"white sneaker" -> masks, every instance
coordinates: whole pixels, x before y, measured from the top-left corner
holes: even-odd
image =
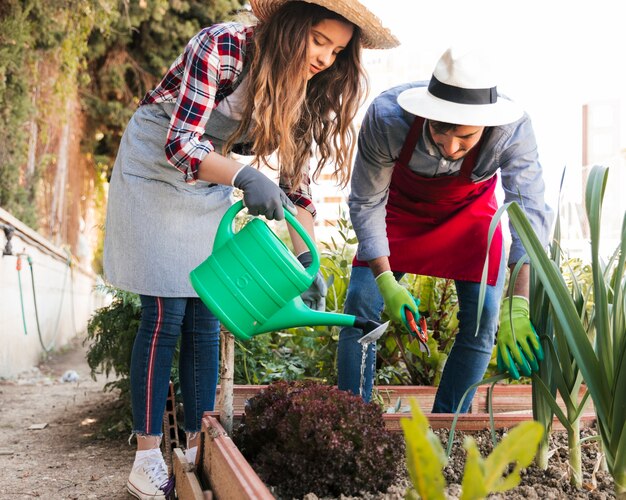
[[[148,456],[134,463],[126,485],[130,494],[141,500],[153,500],[157,499],[162,500],[168,499],[174,489],[173,478],[169,479],[167,467],[160,453]]]

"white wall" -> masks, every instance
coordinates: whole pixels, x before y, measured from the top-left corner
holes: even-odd
[[[93,289],[97,278],[92,272],[74,263],[70,266],[67,253],[62,249],[55,246],[5,211],[0,208],[0,225],[15,227],[11,243],[13,255],[3,255],[0,259],[0,377],[10,377],[28,369],[37,364],[45,353],[45,349],[60,349],[76,336],[84,336],[88,321],[94,311],[107,303],[108,298]],[[5,231],[0,230],[0,250],[4,250],[6,245]],[[34,280],[34,294],[30,267],[27,257],[31,258]],[[21,272],[16,269],[19,254],[21,258]],[[40,338],[37,323],[37,315],[39,320]]]

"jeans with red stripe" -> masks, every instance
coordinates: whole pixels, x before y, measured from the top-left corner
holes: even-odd
[[[165,406],[168,393],[171,369],[177,343],[180,336],[179,376],[184,409],[184,426],[186,432],[200,432],[202,413],[214,409],[216,387],[218,378],[220,329],[218,320],[198,298],[166,298],[141,295],[142,314],[141,321],[133,347],[130,374],[133,417],[133,432],[140,435],[161,436]]]

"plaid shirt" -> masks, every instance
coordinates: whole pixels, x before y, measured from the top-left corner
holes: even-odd
[[[215,149],[210,141],[202,138],[211,113],[223,99],[233,92],[233,86],[238,80],[243,70],[253,33],[253,28],[236,23],[222,23],[203,29],[190,40],[182,54],[175,60],[164,77],[155,89],[147,93],[139,105],[172,102],[175,106],[170,122],[165,151],[168,162],[184,174],[186,182],[193,184],[197,181],[199,165],[206,155]],[[289,196],[292,201],[315,215],[315,209],[312,202],[308,175],[305,181]],[[287,191],[289,187],[281,181],[281,187]]]

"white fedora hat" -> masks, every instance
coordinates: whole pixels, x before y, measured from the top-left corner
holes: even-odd
[[[360,28],[362,35],[362,43],[364,48],[377,49],[387,49],[395,47],[399,45],[398,39],[393,35],[389,29],[383,26],[379,18],[376,16],[361,3],[357,0],[301,0],[309,3],[316,4],[321,6],[340,15]],[[258,19],[265,21],[275,13],[282,5],[291,0],[250,0],[250,4],[253,12]]]
[[[480,50],[465,51],[451,47],[440,58],[435,68],[428,87],[412,88],[401,93],[397,99],[400,106],[408,112],[431,120],[460,125],[485,126],[496,126],[511,123],[522,117],[523,111],[517,104],[505,98],[498,97],[494,76],[485,53]]]

